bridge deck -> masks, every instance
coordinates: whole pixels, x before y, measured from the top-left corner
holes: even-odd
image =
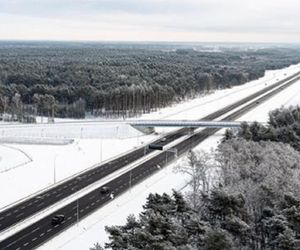
[[[238,128],[240,127],[242,122],[234,121],[211,121],[191,120],[141,120],[139,121],[133,121],[129,123],[131,126],[136,127],[188,127],[192,128],[200,127],[221,128]]]

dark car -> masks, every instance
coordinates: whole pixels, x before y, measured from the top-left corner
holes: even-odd
[[[110,193],[110,188],[106,186],[102,186],[104,187],[101,187],[100,192],[102,194],[106,194]]]
[[[59,225],[65,220],[65,216],[62,214],[58,214],[54,216],[53,217],[51,223],[53,226],[58,225]]]

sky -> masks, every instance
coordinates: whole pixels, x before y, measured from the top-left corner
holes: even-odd
[[[179,41],[202,42],[265,42],[300,43],[300,17],[298,13],[300,8],[300,0],[170,0],[0,0],[0,40],[57,40],[102,41]]]

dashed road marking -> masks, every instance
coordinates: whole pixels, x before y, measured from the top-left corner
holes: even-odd
[[[43,205],[45,203],[43,202],[37,205],[37,207],[39,207]]]
[[[35,229],[30,232],[33,233],[41,228],[38,227],[36,228]]]
[[[23,215],[25,213],[21,213],[17,215],[16,214],[16,218],[17,218]]]

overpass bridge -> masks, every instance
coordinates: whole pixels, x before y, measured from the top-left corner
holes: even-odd
[[[129,124],[133,127],[144,133],[149,133],[153,132],[155,127],[178,127],[197,128],[201,127],[210,128],[240,128],[242,122],[236,121],[215,121],[193,120],[138,120],[136,121],[130,121]]]

